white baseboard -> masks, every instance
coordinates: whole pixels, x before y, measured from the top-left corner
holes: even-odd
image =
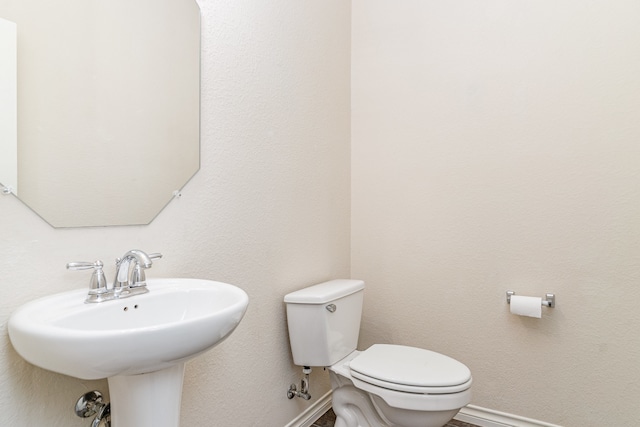
[[[470,423],[482,427],[563,427],[561,426],[540,421],[515,415],[493,410],[473,405],[468,405],[462,409],[455,417],[456,420]]]
[[[309,427],[326,412],[331,408],[331,399],[332,391],[330,390],[312,405],[308,407],[305,411],[285,426],[286,427]]]

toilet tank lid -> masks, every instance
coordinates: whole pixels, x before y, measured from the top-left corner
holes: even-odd
[[[308,287],[285,295],[284,299],[284,303],[312,304],[321,304],[341,298],[360,291],[364,289],[364,281],[360,280],[342,279],[336,279]]]

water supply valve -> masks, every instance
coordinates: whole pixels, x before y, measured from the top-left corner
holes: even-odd
[[[304,376],[301,381],[301,386],[298,392],[296,385],[292,383],[287,391],[287,395],[288,399],[292,399],[295,397],[300,397],[306,400],[310,400],[311,396],[309,392],[309,388],[310,382],[309,375],[312,371],[311,367],[303,366],[303,372]]]
[[[75,408],[75,412],[78,417],[84,418],[88,418],[95,415],[95,417],[91,425],[93,427],[98,427],[102,424],[106,427],[111,427],[110,403],[104,403],[102,394],[99,391],[95,390],[82,395],[77,402]]]

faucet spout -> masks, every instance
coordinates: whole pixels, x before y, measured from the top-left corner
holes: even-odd
[[[142,292],[146,292],[145,274],[143,270],[151,267],[153,263],[151,259],[163,257],[161,254],[154,254],[150,255],[143,251],[138,249],[134,249],[125,253],[122,258],[116,259],[116,276],[113,285],[113,292],[118,295],[125,291],[138,287]],[[130,267],[134,265],[133,269]]]
[[[145,268],[150,268],[152,265],[152,261],[149,255],[143,251],[138,249],[134,249],[127,252],[123,257],[123,259],[132,258],[136,260],[136,262]]]

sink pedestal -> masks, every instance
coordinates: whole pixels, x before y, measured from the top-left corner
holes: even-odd
[[[179,427],[182,390],[185,363],[179,363],[171,367],[161,370],[144,374],[115,376],[108,378],[111,410],[111,427]]]

